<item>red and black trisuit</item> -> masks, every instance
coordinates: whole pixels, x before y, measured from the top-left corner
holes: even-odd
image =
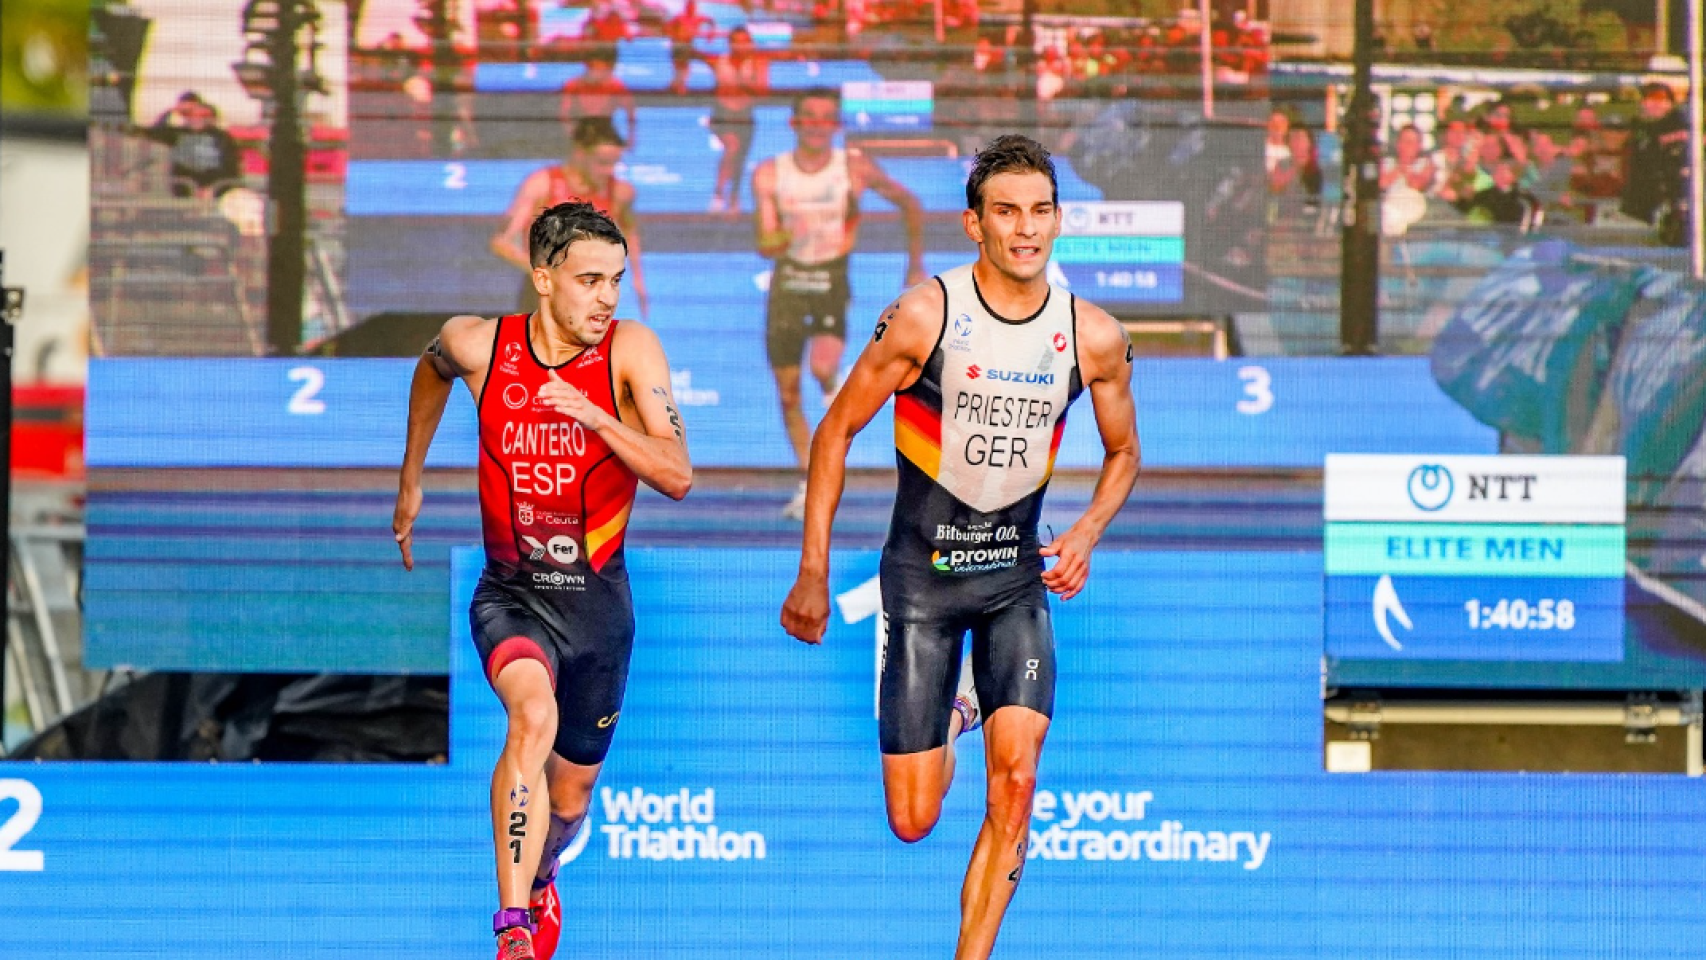
[[[599,764],[608,752],[623,700],[635,627],[624,557],[624,535],[637,487],[637,477],[594,432],[548,407],[537,397],[551,370],[611,416],[618,415],[610,352],[617,323],[613,320],[602,342],[552,369],[534,354],[529,337],[530,314],[500,317],[487,379],[477,402],[479,425],[479,491],[486,560],[469,612],[473,635],[489,682],[507,665],[524,657],[541,661],[551,676],[559,715],[554,751],[574,764]]]

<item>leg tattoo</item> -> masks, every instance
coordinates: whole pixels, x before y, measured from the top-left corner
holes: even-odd
[[[509,820],[508,835],[512,838],[508,845],[513,853],[513,863],[517,864],[521,863],[523,841],[526,832],[527,816],[524,812],[516,811],[510,813]]]
[[[555,880],[558,866],[558,860],[563,851],[578,834],[579,830],[585,819],[585,815],[571,820],[562,819],[553,813],[550,818],[545,847],[538,872],[534,882],[535,889],[543,888]]]
[[[1016,850],[1019,861],[1015,868],[1009,874],[1007,879],[1011,883],[1016,885],[1022,876],[1026,861],[1028,838],[1019,841]]]

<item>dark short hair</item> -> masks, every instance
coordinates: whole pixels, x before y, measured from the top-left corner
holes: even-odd
[[[1675,93],[1669,85],[1658,81],[1649,81],[1641,86],[1640,91],[1643,98],[1657,94],[1663,95],[1667,101],[1675,103]]]
[[[548,208],[535,219],[529,231],[529,247],[530,263],[535,267],[555,267],[562,263],[570,246],[578,241],[599,240],[622,246],[625,252],[628,248],[624,234],[612,219],[589,202],[569,201]]]
[[[836,104],[838,108],[841,102],[841,93],[838,89],[826,86],[815,86],[803,89],[797,92],[792,99],[792,115],[797,116],[806,100],[823,99],[829,100]]]
[[[588,116],[576,120],[571,130],[570,140],[574,147],[584,149],[593,149],[600,146],[609,145],[625,148],[628,144],[617,131],[611,117],[607,116]]]
[[[1050,179],[1053,201],[1058,203],[1058,184],[1055,168],[1050,153],[1038,142],[1022,135],[1008,134],[996,138],[986,145],[976,156],[966,184],[967,208],[981,213],[984,185],[993,176],[1005,173],[1043,173]]]

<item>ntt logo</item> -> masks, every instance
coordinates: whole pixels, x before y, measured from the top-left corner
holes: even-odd
[[[1413,506],[1425,512],[1437,512],[1450,502],[1454,493],[1454,479],[1449,469],[1442,465],[1434,464],[1423,464],[1412,470],[1407,481],[1407,491]]]

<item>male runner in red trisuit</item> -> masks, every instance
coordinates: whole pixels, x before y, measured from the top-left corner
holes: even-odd
[[[500,909],[494,918],[499,960],[546,960],[554,950],[562,921],[554,881],[559,855],[583,823],[592,789],[618,723],[635,631],[623,553],[624,533],[638,480],[677,500],[687,494],[692,476],[681,419],[671,396],[668,363],[655,333],[638,323],[613,318],[627,259],[623,235],[613,222],[588,203],[553,205],[532,224],[529,240],[539,310],[490,320],[466,315],[451,318],[417,365],[411,388],[408,436],[393,527],[406,567],[412,569],[411,531],[422,504],[420,481],[425,458],[456,378],[465,382],[475,399],[479,422],[479,492],[487,562],[470,607],[471,630],[487,676],[508,715],[508,735],[490,783]]]
[[[987,811],[963,886],[957,960],[985,960],[1025,865],[1038,761],[1053,710],[1055,661],[1047,589],[1069,600],[1086,582],[1091,551],[1133,488],[1140,455],[1129,378],[1130,344],[1120,324],[1100,309],[1047,282],[1045,271],[1061,222],[1053,164],[1046,150],[1024,136],[1003,136],[979,153],[968,180],[964,229],[979,248],[978,260],[909,290],[887,309],[812,441],[800,572],[781,612],[784,629],[805,643],[821,643],[829,612],[828,565],[831,524],[844,485],[845,455],[855,434],[893,397],[899,488],[879,571],[888,631],[879,695],[879,733],[889,824],[898,838],[915,843],[933,830],[954,772],[953,739],[986,716]],[[1037,524],[1069,405],[1087,386],[1105,451],[1101,475],[1085,515],[1051,543],[1039,548]],[[975,693],[960,675],[963,638],[969,629]]]
[[[550,207],[573,200],[586,200],[618,224],[627,243],[631,272],[628,285],[637,297],[641,319],[649,317],[649,301],[643,278],[640,228],[634,209],[636,188],[614,174],[627,146],[607,117],[591,117],[576,122],[571,133],[569,157],[562,163],[540,168],[529,174],[518,187],[501,226],[488,243],[492,253],[517,268],[527,278],[519,294],[519,309],[528,309],[535,300],[531,277],[533,267],[527,247],[528,231],[539,214]]]

